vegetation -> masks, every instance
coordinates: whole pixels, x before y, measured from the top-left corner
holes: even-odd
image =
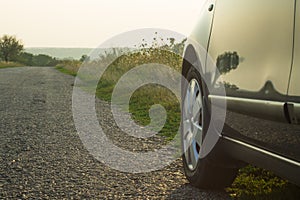
[[[140,50],[130,54],[119,56],[121,50],[115,49],[101,56],[98,62],[107,63],[112,62],[106,70],[98,83],[96,93],[97,97],[107,101],[111,101],[111,95],[116,84],[124,73],[137,66],[148,63],[158,63],[167,65],[179,71],[181,70],[181,59],[180,55],[183,49],[185,40],[177,44],[174,39],[169,39],[169,44],[159,46],[155,44],[149,45],[144,41],[139,46]],[[291,184],[268,171],[251,166],[247,166],[239,171],[239,174],[232,186],[226,189],[232,198],[245,199],[299,199],[300,189],[296,186]],[[145,125],[149,124],[150,120],[148,111],[151,106],[158,103],[162,105],[167,111],[167,121],[160,134],[169,139],[173,139],[174,135],[178,130],[180,119],[180,107],[175,95],[166,88],[156,85],[148,84],[135,91],[130,100],[129,109],[135,121],[141,125]],[[58,70],[75,76],[80,66],[80,62],[68,63],[58,66]],[[219,63],[220,69],[222,68],[225,74],[230,65],[235,67],[239,63],[232,63],[225,62],[227,58],[233,56],[228,53],[219,58]],[[83,58],[87,58],[85,55]],[[233,53],[235,57],[237,56]]]
[[[14,36],[5,35],[0,38],[0,61],[6,62],[1,64],[2,68],[5,67],[25,66],[54,66],[61,62],[55,58],[53,58],[50,56],[42,54],[34,55],[30,53],[24,52],[24,47],[21,41],[19,40]]]
[[[82,61],[70,60],[63,60],[65,61],[61,61],[60,63],[56,65],[56,69],[57,69],[63,73],[73,75],[71,76],[76,76],[78,70],[82,63]]]
[[[239,171],[239,174],[231,187],[225,190],[230,194],[231,197],[244,200],[251,200],[255,199],[260,200],[269,200],[267,199],[278,200],[285,199],[289,200],[296,199],[300,199],[300,188],[292,184],[285,180],[278,177],[269,171],[255,167],[249,165]]]
[[[131,98],[129,106],[129,110],[132,114],[134,120],[141,125],[147,125],[150,123],[149,110],[153,104],[160,104],[167,110],[167,120],[165,125],[159,133],[170,140],[174,138],[174,133],[177,133],[180,123],[180,103],[172,92],[166,88],[162,86],[152,84],[148,84],[136,90]],[[159,48],[143,48],[141,51],[120,57],[108,67],[98,83],[96,94],[100,98],[109,101],[111,100],[111,95],[116,84],[123,74],[131,69],[144,64],[155,63],[163,64],[167,66],[170,66],[180,72],[181,66],[181,57],[173,52],[173,46],[163,46]],[[182,42],[182,47],[181,51],[182,51],[184,42]]]
[[[53,66],[57,65],[60,61],[56,60],[56,59],[51,57],[47,55],[41,54],[35,55],[25,52],[21,52],[17,58],[14,60],[25,65],[30,66]]]
[[[89,61],[90,58],[88,57],[90,56],[84,55],[83,54],[79,60],[80,62]]]
[[[20,67],[23,66],[22,64],[14,62],[0,62],[0,69],[3,68]]]
[[[5,35],[0,38],[0,58],[6,62],[12,61],[16,61],[15,60],[19,54],[23,49],[23,44],[18,40],[17,40],[15,36],[11,36]]]

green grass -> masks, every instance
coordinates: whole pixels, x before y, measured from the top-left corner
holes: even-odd
[[[280,178],[269,171],[248,165],[248,166],[239,170],[239,174],[230,188],[225,189],[230,195],[232,197],[237,199],[248,200],[254,200],[252,199],[261,200],[269,200],[267,199],[278,200],[283,199],[287,200],[300,199],[300,188],[292,184],[285,180]]]
[[[300,188],[292,184],[285,180],[278,177],[269,171],[251,166],[247,166],[239,171],[239,174],[231,187],[227,188],[226,190],[231,197],[235,199],[290,199],[300,199]],[[143,126],[150,124],[149,111],[150,107],[155,104],[160,104],[167,110],[167,120],[163,128],[159,133],[161,135],[165,137],[169,140],[173,139],[174,135],[177,133],[180,122],[180,105],[174,94],[167,89],[161,86],[150,84],[148,84],[135,91],[131,97],[129,105],[129,109],[134,121]],[[126,56],[121,56],[108,67],[99,81],[96,91],[96,95],[97,97],[106,101],[111,101],[111,96],[116,84],[124,73],[137,66],[148,63],[159,63],[171,66],[179,72],[181,68],[181,58],[169,52],[159,51],[149,51],[146,53],[137,53]],[[65,73],[75,76],[79,66],[71,68],[70,67],[57,67],[58,70]]]
[[[25,65],[19,64],[21,63],[11,62],[0,62],[0,69],[5,68],[6,68],[21,67]]]
[[[129,106],[129,110],[133,117],[133,120],[140,124],[144,126],[148,125],[150,122],[149,112],[148,112],[152,105],[159,104],[165,108],[167,113],[167,117],[166,122],[160,133],[163,136],[168,140],[172,140],[174,137],[174,133],[177,133],[180,125],[180,104],[173,93],[171,93],[168,89],[161,86],[155,85],[147,85],[142,87],[135,91],[131,99]]]
[[[77,74],[77,72],[74,72],[65,68],[62,66],[56,66],[55,68],[59,71],[65,74],[72,75],[72,76],[76,76]]]
[[[129,103],[129,110],[132,115],[134,121],[139,124],[145,126],[150,123],[149,110],[152,105],[159,104],[165,108],[167,113],[167,119],[165,125],[159,134],[163,136],[168,140],[172,140],[177,132],[180,124],[180,104],[174,94],[166,88],[158,85],[148,84],[135,91],[132,96]],[[134,53],[127,56],[121,56],[107,68],[100,80],[96,92],[96,96],[107,101],[111,101],[111,95],[115,86],[124,73],[136,67],[144,64],[153,63],[166,64],[164,65],[170,66],[179,71],[181,67],[181,58],[177,55],[164,50],[160,51],[155,51],[151,50],[146,53]]]

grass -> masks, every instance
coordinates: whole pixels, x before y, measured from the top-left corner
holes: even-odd
[[[160,134],[168,139],[166,140],[173,140],[174,134],[178,132],[178,128],[180,124],[180,104],[174,94],[166,88],[158,85],[148,84],[135,91],[131,97],[129,105],[129,110],[132,115],[134,121],[143,126],[150,124],[149,110],[152,105],[156,104],[160,104],[167,110],[167,120],[165,125],[159,133]],[[167,51],[153,51],[151,50],[146,53],[135,53],[128,56],[122,56],[110,65],[104,73],[99,82],[96,92],[96,96],[104,100],[109,101],[111,100],[111,95],[116,84],[123,74],[132,69],[143,64],[154,63],[158,63],[172,66],[179,71],[181,64],[181,57]]]
[[[79,68],[82,63],[83,62],[77,61],[73,61],[65,60],[67,61],[62,61],[61,63],[56,66],[56,69],[63,73],[68,74],[74,76],[78,75],[77,74],[77,72]]]
[[[235,180],[231,187],[227,188],[226,191],[233,199],[242,199],[246,200],[251,199],[300,199],[300,188],[296,186],[266,170],[255,167],[249,165],[239,171],[239,174]],[[144,126],[150,123],[149,110],[152,105],[159,104],[163,106],[167,112],[167,120],[163,128],[159,133],[161,135],[165,137],[169,140],[172,140],[176,132],[177,133],[180,122],[180,105],[174,94],[167,89],[161,86],[150,84],[141,87],[134,92],[130,99],[129,110],[134,120],[139,124]],[[181,67],[181,60],[180,56],[175,55],[169,52],[157,50],[148,50],[120,57],[108,67],[99,81],[96,91],[96,95],[97,97],[106,101],[111,101],[111,96],[116,84],[123,74],[137,66],[148,63],[160,63],[168,66],[172,66],[175,70],[180,71]],[[78,65],[71,67],[69,65],[56,67],[60,71],[75,76],[79,67]],[[103,58],[102,62],[105,62],[105,58]],[[107,55],[109,58],[111,55]]]
[[[0,62],[0,69],[5,68],[20,67],[25,66],[21,64],[20,63],[12,62],[11,62]]]
[[[252,199],[261,200],[269,200],[267,199],[278,200],[283,199],[287,200],[300,199],[300,188],[292,184],[285,180],[280,178],[271,172],[266,170],[249,165],[239,170],[239,174],[230,188],[225,189],[230,195],[232,197],[236,199],[249,200],[254,200]]]
[[[76,76],[78,74],[75,72],[73,72],[67,69],[62,66],[56,66],[56,69],[61,72],[65,74],[72,75],[72,76]]]
[[[159,104],[166,109],[167,117],[165,125],[159,133],[163,136],[168,140],[172,140],[174,137],[174,133],[178,133],[178,128],[180,124],[180,105],[176,98],[174,94],[172,93],[166,88],[156,85],[147,85],[142,87],[135,91],[130,100],[131,100],[129,106],[129,110],[133,117],[133,120],[140,124],[144,126],[148,125],[150,122],[149,111],[152,105]]]

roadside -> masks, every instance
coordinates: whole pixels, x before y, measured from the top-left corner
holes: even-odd
[[[5,63],[7,62],[1,62],[0,60],[0,69],[5,68],[17,67],[21,67],[25,65],[19,63],[13,62],[9,62]]]
[[[80,199],[84,198],[101,199],[201,199],[227,199],[230,197],[223,191],[202,191],[192,187],[188,184],[182,172],[181,161],[177,161],[162,170],[150,173],[136,174],[122,173],[111,169],[92,157],[83,146],[76,131],[73,121],[71,109],[72,101],[72,88],[74,77],[65,75],[50,67],[24,67],[20,68],[9,68],[1,70],[0,77],[0,149],[1,153],[0,172],[0,199],[30,199],[34,198],[53,199]],[[110,121],[109,115],[103,121],[111,129],[108,133],[125,147],[130,142],[119,141],[112,134],[119,134]],[[102,109],[109,109],[108,104],[102,101],[97,101],[97,109],[100,114]]]

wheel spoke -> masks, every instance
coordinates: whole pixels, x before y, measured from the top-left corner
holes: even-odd
[[[193,165],[190,167],[194,168],[196,167],[198,160],[198,154],[196,149],[196,145],[194,141],[191,145],[190,149],[189,153],[190,151],[190,161],[191,163],[189,164]]]
[[[192,107],[191,109],[192,104],[190,103],[191,99],[190,101],[191,96],[190,85],[187,90],[186,96],[184,102],[184,111],[185,117],[189,116],[191,112],[191,111]]]
[[[194,80],[192,80],[190,84],[190,97],[189,102],[191,106],[190,105],[191,109],[194,104],[196,92],[195,89],[196,91],[196,84]],[[191,111],[192,113],[192,110]]]
[[[193,122],[192,124],[194,128],[194,130],[199,131],[203,132],[202,131],[202,128],[203,130],[202,126],[200,126],[197,122]]]
[[[199,117],[200,111],[201,113],[202,105],[202,101],[200,95],[197,96],[199,97],[197,97],[193,106],[192,113],[192,115],[194,119],[198,119]]]
[[[202,129],[197,129],[196,133],[195,134],[194,138],[196,142],[199,146],[200,148],[202,146],[203,140],[203,133]]]
[[[183,123],[183,131],[184,137],[185,139],[190,131],[191,133],[191,125],[189,124],[191,124],[189,120],[184,120]]]

